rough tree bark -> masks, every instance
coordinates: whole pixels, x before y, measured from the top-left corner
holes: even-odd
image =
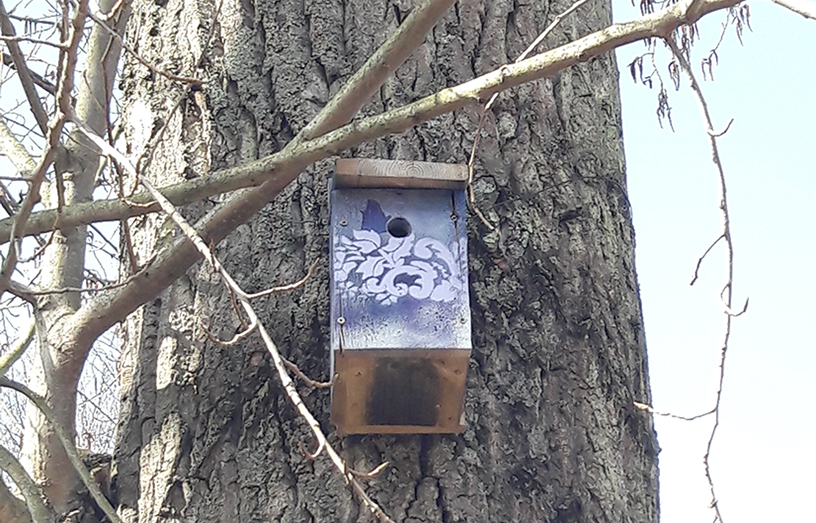
[[[392,465],[369,484],[369,493],[398,522],[448,521],[649,522],[657,521],[657,446],[650,418],[634,408],[633,401],[651,404],[634,261],[634,239],[626,193],[616,64],[611,53],[547,79],[506,92],[488,115],[478,151],[475,187],[479,208],[502,230],[498,237],[472,216],[468,224],[474,340],[466,397],[466,430],[462,435],[332,437],[352,468],[366,471],[386,460]],[[127,521],[370,521],[372,516],[358,504],[325,459],[309,460],[299,448],[312,445],[309,432],[283,394],[263,346],[254,336],[231,348],[208,341],[203,326],[226,340],[241,328],[227,295],[208,266],[200,264],[128,320],[122,410],[114,467],[114,495]],[[224,1],[210,47],[206,42],[218,1],[138,1],[128,35],[143,56],[174,72],[208,77],[206,88],[187,95],[175,116],[169,113],[181,89],[129,59],[122,78],[128,152],[135,158],[161,126],[167,129],[146,174],[163,185],[212,169],[229,167],[279,150],[302,128],[399,23],[413,5],[409,0]],[[367,115],[393,108],[512,61],[569,2],[516,3],[503,0],[456,3],[425,42],[361,111]],[[328,223],[326,182],[332,163],[323,161],[307,171],[249,223],[238,227],[215,251],[247,292],[299,279],[314,258],[327,259]],[[328,277],[325,260],[317,275],[296,292],[264,298],[258,308],[283,353],[314,378],[328,379]],[[384,138],[349,152],[349,156],[466,163],[479,119],[479,109],[467,109],[435,120],[397,137]],[[606,26],[612,18],[608,2],[596,0],[562,23],[544,44],[552,47]],[[178,233],[167,219],[158,215],[131,219],[137,255],[142,263]],[[329,392],[303,389],[307,404],[329,431]],[[206,201],[184,210],[189,219],[200,216],[215,204]]]

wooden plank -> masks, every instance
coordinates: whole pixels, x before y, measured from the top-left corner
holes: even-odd
[[[352,159],[337,159],[335,168],[334,181],[335,187],[360,188],[411,188],[434,189],[463,189],[467,186],[468,176],[467,166],[463,164],[453,164],[396,160]]]
[[[459,349],[436,349],[430,350],[405,349],[401,350],[354,350],[335,353],[331,417],[340,434],[404,434],[459,433],[464,430],[463,420],[464,396],[470,351]],[[426,410],[427,418],[418,425],[416,408]],[[425,378],[429,371],[434,374],[432,381]],[[388,370],[392,370],[397,373],[390,376]],[[383,409],[393,409],[383,413]]]

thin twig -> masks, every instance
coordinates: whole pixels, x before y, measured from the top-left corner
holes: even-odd
[[[729,282],[724,285],[721,291],[720,296],[721,301],[724,307],[724,312],[728,315],[732,317],[736,317],[740,316],[746,312],[749,304],[749,298],[747,298],[742,309],[738,312],[734,312],[731,308],[730,304],[726,303],[726,291],[730,289],[731,283]]]
[[[366,473],[360,472],[350,468],[346,468],[347,472],[353,475],[362,479],[372,479],[378,475],[390,465],[390,461],[385,461],[370,471]]]
[[[655,410],[650,406],[639,402],[633,402],[635,407],[639,410],[655,415],[665,417],[686,421],[692,421],[703,418],[715,413],[715,409],[696,415],[688,417],[670,413],[666,413]]]
[[[727,133],[734,121],[734,118],[731,118],[730,120],[724,129],[724,130],[718,133],[712,131],[708,131],[709,135],[715,138],[718,138],[723,136]]]
[[[23,333],[15,343],[4,353],[0,357],[0,377],[4,376],[5,374],[11,367],[25,352],[29,346],[34,336],[36,324],[35,320],[30,322],[26,329],[19,331]]]
[[[29,69],[28,73],[31,77],[34,84],[53,96],[56,94],[56,86],[38,73]],[[11,67],[11,68],[16,70],[16,66],[13,57],[6,53],[2,53],[3,64]]]
[[[54,42],[37,38],[26,36],[0,36],[0,41],[9,42],[25,42],[43,45],[53,47],[61,50],[65,49],[64,44]]]
[[[0,376],[0,387],[7,387],[24,395],[40,410],[53,429],[64,449],[68,458],[91,496],[108,519],[113,523],[123,523],[88,471],[78,453],[73,441],[73,435],[69,435],[66,429],[59,421],[56,415],[43,397],[36,394],[24,385]]]
[[[720,234],[714,242],[712,242],[702,255],[698,259],[690,286],[694,285],[698,278],[700,268],[703,261],[709,253],[717,244],[721,240],[725,238],[724,234]]]
[[[42,290],[34,290],[28,291],[31,295],[36,296],[50,295],[70,293],[93,293],[105,291],[118,288],[128,284],[132,281],[140,276],[150,269],[150,264],[155,258],[155,254],[138,272],[130,276],[126,279],[122,281],[95,288],[71,287],[63,287],[54,289]]]
[[[487,113],[492,107],[500,93],[496,92],[491,97],[484,107],[478,124],[470,157],[468,164],[469,176],[468,182],[469,202],[474,212],[487,227],[491,231],[496,232],[500,238],[501,234],[499,229],[489,222],[476,204],[473,186],[475,156]],[[526,59],[529,54],[560,24],[563,19],[590,0],[577,0],[573,5],[563,12],[556,16],[553,20],[547,27],[528,47],[513,63],[518,63]]]
[[[481,211],[476,203],[473,186],[475,159],[477,148],[480,138],[482,129],[485,121],[487,110],[487,105],[483,109],[475,135],[470,157],[468,164],[468,185],[469,203],[474,212],[487,227],[490,231],[494,231],[501,237],[500,231],[492,224],[488,221]],[[496,92],[493,99],[499,94]]]
[[[57,104],[53,121],[46,126],[46,146],[38,164],[31,176],[31,186],[17,213],[13,218],[11,232],[9,238],[9,250],[0,273],[4,280],[0,285],[0,296],[7,289],[20,254],[21,240],[33,207],[40,199],[39,190],[49,166],[53,163],[60,145],[60,138],[67,116],[71,110],[71,92],[73,88],[73,76],[76,68],[78,47],[82,37],[89,0],[80,0],[73,18],[71,19],[67,50],[60,53],[60,73],[58,77],[58,91]],[[0,22],[8,20],[3,9],[3,16],[0,16]],[[2,8],[2,0],[0,0],[0,8]]]
[[[237,284],[202,238],[169,201],[143,177],[141,183],[157,201],[163,210],[188,237],[199,252],[219,275],[227,288],[239,301],[251,323],[256,325],[267,348],[270,353],[282,383],[290,399],[301,415],[307,422],[321,446],[325,445],[326,451],[335,465],[363,502],[381,522],[394,523],[369,496],[354,475],[344,470],[343,462],[332,446],[328,444],[319,424],[302,401],[286,368],[281,355],[251,305],[247,293]],[[135,168],[130,161],[81,122],[74,121],[78,128],[105,153],[117,160],[131,174],[135,173]]]
[[[39,24],[51,26],[56,26],[60,22],[57,22],[43,18],[36,18],[21,16],[10,14],[9,17],[11,19],[23,22],[27,24],[39,25]]]
[[[253,299],[269,295],[275,293],[284,292],[297,289],[305,284],[314,274],[321,259],[317,258],[312,264],[304,277],[296,282],[286,285],[275,287],[256,293],[247,295],[247,299]]]
[[[115,38],[125,51],[129,53],[140,63],[149,69],[149,70],[170,80],[198,86],[203,85],[206,81],[194,78],[177,75],[164,70],[156,66],[144,58],[125,42],[123,38],[114,30],[108,26],[105,20],[90,11],[89,17],[107,32]]]
[[[807,0],[770,0],[775,3],[792,11],[806,18],[816,20],[816,4]]]
[[[24,258],[19,259],[18,263],[26,263],[34,260],[41,256],[44,252],[47,247],[51,244],[58,231],[58,220],[54,225],[54,229],[50,232],[46,241],[40,243],[38,248],[30,257]]]
[[[2,0],[0,0],[0,27],[3,35],[12,39],[5,42],[10,55],[12,56],[18,76],[29,104],[30,108],[41,131],[45,134],[49,133],[48,117],[44,107],[41,102],[34,87],[34,84],[21,49],[18,44],[12,37],[16,37],[16,32],[8,16],[8,14]]]
[[[328,388],[332,386],[332,381],[324,382],[317,381],[310,378],[301,371],[298,366],[290,361],[286,358],[282,356],[282,359],[285,365],[299,378],[303,381],[309,386],[315,388]]]
[[[215,343],[222,346],[227,347],[233,346],[250,335],[256,328],[258,324],[245,325],[243,330],[233,336],[233,338],[227,341],[220,340],[205,326],[201,320],[199,320],[202,328],[209,339]],[[241,320],[242,324],[243,320]]]
[[[301,441],[299,442],[299,446],[301,450],[307,458],[313,461],[317,459],[317,457],[321,454],[325,447],[325,440],[321,440],[323,441],[318,442],[318,447],[313,453],[308,451]]]
[[[8,449],[0,444],[0,469],[8,474],[16,484],[25,499],[26,505],[34,523],[50,523],[54,520],[54,516],[48,508],[43,500],[45,499],[42,490],[34,481],[21,464]]]
[[[726,310],[725,331],[721,350],[720,371],[714,413],[714,424],[707,445],[704,460],[705,472],[712,498],[711,505],[715,512],[715,521],[723,521],[716,494],[710,466],[710,457],[713,443],[719,424],[721,402],[724,382],[726,357],[729,345],[733,315],[728,312],[732,306],[734,266],[734,251],[730,227],[730,219],[727,203],[727,192],[725,175],[718,149],[717,138],[706,100],[696,79],[689,63],[671,36],[664,39],[687,76],[691,87],[695,95],[701,110],[709,139],[713,162],[717,170],[720,183],[720,191],[721,199],[720,206],[723,222],[723,231],[721,236],[726,242],[728,257],[728,271],[727,282],[721,295]],[[746,299],[746,309],[748,303]]]
[[[308,165],[369,140],[402,131],[443,114],[483,101],[494,93],[536,79],[550,76],[570,66],[583,62],[617,47],[648,38],[665,34],[685,21],[695,21],[701,16],[736,4],[740,0],[704,0],[693,13],[688,13],[689,1],[683,1],[666,9],[630,22],[616,24],[560,47],[532,57],[518,64],[511,64],[463,84],[442,90],[418,101],[376,116],[365,118],[289,149],[234,167],[165,187],[160,190],[176,205],[182,205],[242,188],[266,186],[263,196],[266,203],[284,188]],[[159,211],[158,205],[139,208],[120,200],[103,200],[84,204],[71,205],[63,214],[63,227],[99,221],[110,221]],[[43,211],[33,216],[25,231],[28,236],[50,230],[54,211]],[[8,220],[0,220],[0,243],[8,241],[10,224]],[[133,197],[132,203],[145,204],[151,201],[150,195],[144,192]],[[222,220],[223,214],[213,214],[211,220]],[[231,208],[229,220],[235,220],[235,214]]]

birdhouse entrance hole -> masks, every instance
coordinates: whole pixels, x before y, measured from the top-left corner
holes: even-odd
[[[387,433],[456,433],[464,429],[463,400],[471,343],[468,289],[464,186],[467,180],[466,166],[417,162],[370,160],[338,160],[330,191],[331,223],[331,309],[332,421],[342,434]]]
[[[412,229],[410,224],[407,219],[396,217],[398,218],[392,218],[387,224],[387,230],[391,235],[395,237],[400,238],[407,236],[411,233]]]

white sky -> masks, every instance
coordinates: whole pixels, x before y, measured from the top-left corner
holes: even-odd
[[[809,498],[816,489],[816,429],[814,399],[816,395],[816,342],[813,338],[816,253],[813,231],[816,219],[816,23],[768,2],[751,2],[751,32],[746,32],[742,48],[732,28],[720,50],[714,81],[702,84],[718,131],[734,118],[733,126],[720,141],[720,153],[725,167],[735,252],[735,305],[750,297],[748,313],[733,322],[720,423],[711,461],[721,512],[726,522],[814,521]],[[722,243],[704,262],[698,283],[689,286],[697,259],[721,231],[717,175],[711,159],[699,109],[685,81],[679,92],[669,89],[675,133],[659,128],[655,114],[657,92],[633,83],[626,65],[645,48],[638,43],[619,50],[628,179],[637,237],[637,258],[655,409],[688,416],[706,411],[714,405],[724,321],[718,298],[727,267]],[[702,461],[713,420],[688,422],[659,418],[656,423],[660,446],[662,523],[710,522],[714,518]],[[694,49],[695,74],[701,82],[700,61],[718,38],[724,15],[714,14],[701,25],[703,40]],[[614,0],[616,20],[629,20],[639,14],[628,0]],[[665,55],[659,66],[667,82]]]

